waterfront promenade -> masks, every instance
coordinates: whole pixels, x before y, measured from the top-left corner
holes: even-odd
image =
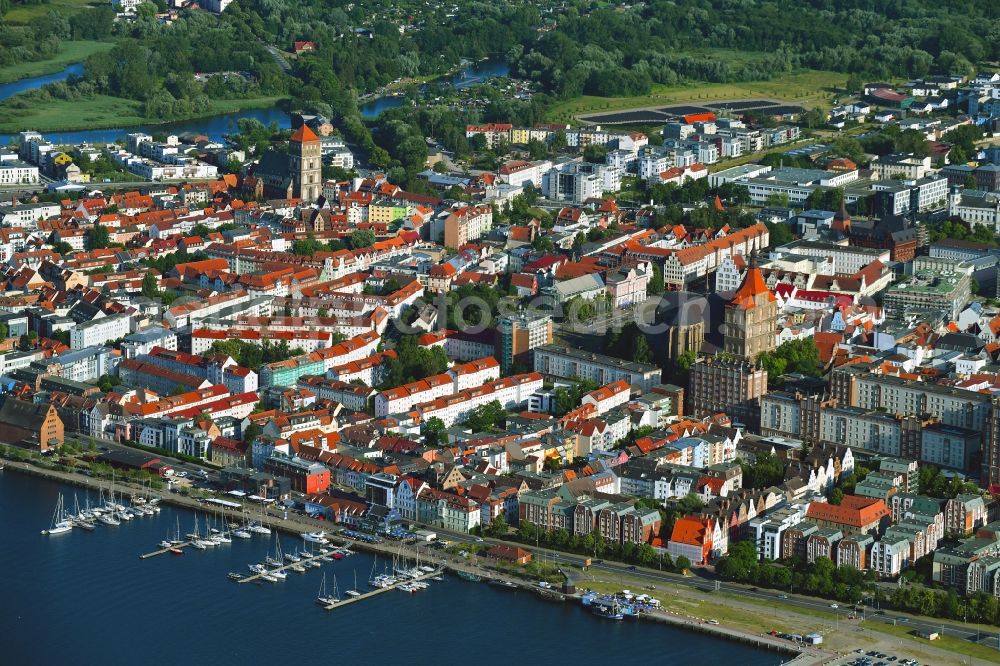
[[[647,614],[647,619],[701,632],[794,656],[800,653],[796,646],[767,635],[760,635],[721,625],[710,625],[667,613]],[[487,566],[478,558],[471,560],[443,553],[436,562],[429,563],[456,573],[460,571],[509,582],[521,588],[536,593],[537,588],[534,581],[527,581]],[[296,535],[323,529],[330,529],[332,525],[291,513],[287,518],[268,512],[262,517],[258,514],[254,517],[267,527]],[[81,474],[48,469],[27,463],[8,461],[6,469],[56,480],[97,491],[101,485],[99,481]],[[397,542],[369,543],[353,540],[334,534],[331,540],[356,549],[361,549],[389,558],[401,553],[405,556],[426,558],[428,554]],[[174,493],[147,489],[121,482],[117,487],[126,496],[131,492],[157,497],[162,501],[197,512],[208,509],[205,503],[194,498]],[[231,520],[242,521],[245,517],[243,512],[211,504],[211,511]],[[832,655],[816,650],[809,650],[816,658],[806,663],[821,664]],[[578,602],[580,594],[564,595],[567,599]],[[144,555],[151,555],[165,549],[157,549]]]
[[[678,582],[667,579],[659,582],[657,588],[671,600],[684,600],[692,608],[697,608],[698,598],[724,604],[744,612],[746,620],[740,628],[729,623],[716,625],[704,621],[712,615],[684,612],[647,614],[643,618],[711,635],[735,640],[770,650],[778,650],[792,657],[798,652],[797,646],[765,634],[777,621],[791,627],[817,626],[817,617],[803,616],[790,609],[762,605],[755,599],[702,594],[698,590],[677,586]],[[454,572],[462,571],[509,581],[525,590],[537,593],[536,582],[514,577],[507,571],[496,571],[485,561],[433,553],[437,560],[427,558],[432,551],[407,547],[396,542],[373,544],[351,541],[334,535],[332,540],[345,543],[351,547],[390,557],[399,554],[412,557],[419,553],[422,559],[432,565],[443,566]],[[27,463],[7,461],[7,470],[52,479],[96,491],[105,483],[81,474],[48,469]],[[846,653],[845,645],[851,648],[858,647],[857,640],[864,636],[863,646],[870,648],[892,645],[899,649],[900,640],[876,631],[846,626],[834,636],[827,634],[827,642],[839,636],[840,653]],[[273,513],[264,514],[262,522],[270,528],[297,535],[307,532],[332,528],[331,524],[290,513],[287,519]],[[245,518],[242,510],[228,511],[218,506],[208,506],[198,499],[163,491],[151,491],[150,495],[170,504],[194,511],[211,511],[238,522]],[[578,584],[586,585],[589,580],[598,581],[601,576],[605,583],[636,589],[642,587],[643,572],[625,573],[613,570],[605,571],[592,568],[582,579],[579,570],[575,574]],[[923,660],[935,664],[962,663],[960,655],[905,639],[905,643],[919,646],[921,653],[934,656]],[[828,663],[837,656],[829,644],[822,649],[805,647],[794,663]],[[146,494],[147,489],[122,483],[119,487],[126,496],[131,492]],[[555,561],[568,569],[572,565]],[[576,595],[568,595],[569,600],[577,600]]]

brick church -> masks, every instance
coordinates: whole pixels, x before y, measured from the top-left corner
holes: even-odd
[[[255,170],[253,175],[262,183],[264,197],[289,199],[299,198],[308,203],[316,201],[322,193],[322,168],[321,141],[314,131],[303,123],[294,131],[289,140],[287,153],[273,149],[265,152]]]

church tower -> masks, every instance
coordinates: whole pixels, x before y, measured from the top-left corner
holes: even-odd
[[[322,169],[321,140],[307,125],[303,124],[292,135],[289,140],[289,176],[292,182],[292,195],[301,198],[307,203],[312,203],[318,199],[322,192]]]
[[[742,282],[730,301],[725,307],[724,340],[724,351],[752,363],[761,352],[774,350],[778,307],[775,296],[765,283],[754,253],[751,257],[750,265]]]
[[[850,235],[851,225],[851,218],[846,208],[845,197],[841,196],[840,210],[835,215],[831,227],[834,230],[839,231],[847,235]]]

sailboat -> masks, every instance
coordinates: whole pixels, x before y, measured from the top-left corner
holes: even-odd
[[[183,543],[183,541],[180,537],[179,528],[179,515],[176,519],[175,535],[173,539],[171,539],[171,545],[175,546],[179,545]]]
[[[206,528],[206,532],[204,538],[199,539],[202,544],[208,547],[213,547],[219,544],[214,538],[215,535],[212,534],[207,517],[206,516],[205,524]]]
[[[74,493],[74,513],[70,521],[75,526],[88,531],[94,531],[96,526],[92,519],[83,511],[80,508],[77,496]]]
[[[57,503],[52,519],[52,524],[50,528],[46,530],[40,532],[45,535],[54,535],[69,532],[74,526],[67,520],[65,516],[63,495],[59,493]]]
[[[261,519],[259,524],[254,524],[249,527],[250,531],[257,534],[267,535],[271,535],[271,530],[264,525],[264,506],[262,502],[261,507]]]
[[[354,588],[346,591],[346,594],[352,597],[357,597],[362,595],[357,589],[357,579],[356,568],[354,571]]]
[[[327,596],[325,572],[322,577],[320,589],[315,603],[325,606],[329,606],[339,601],[335,597]]]
[[[240,525],[234,522],[231,526],[232,530],[230,534],[233,537],[246,540],[252,538],[252,533],[250,530],[251,522],[244,508],[243,515],[243,525]]]
[[[270,575],[279,580],[283,580],[288,576],[285,572],[281,570],[283,556],[282,555],[279,536],[276,533],[275,544],[275,557],[272,559],[269,555],[265,560],[267,564],[276,567],[268,572]]]
[[[275,543],[275,556],[267,555],[265,559],[266,564],[271,566],[280,567],[283,562],[283,557],[280,545],[280,539],[276,534]]]
[[[212,533],[210,539],[217,544],[228,544],[232,543],[231,538],[223,531],[213,528]]]

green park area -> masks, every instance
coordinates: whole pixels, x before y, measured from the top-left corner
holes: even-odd
[[[831,106],[835,90],[844,86],[847,76],[841,73],[813,70],[802,70],[770,80],[735,83],[696,83],[673,86],[654,84],[650,94],[636,97],[608,97],[584,96],[553,105],[548,114],[550,120],[560,122],[573,122],[579,115],[630,109],[654,108],[671,105],[697,104],[721,100],[758,99],[771,99],[809,109],[816,107],[827,108]]]
[[[105,3],[92,0],[49,0],[49,2],[33,4],[13,4],[3,17],[6,22],[12,24],[27,24],[33,19],[44,15],[51,11],[58,11],[65,16],[69,16],[92,6],[104,5]]]
[[[88,40],[63,42],[58,54],[51,58],[43,60],[22,62],[15,65],[0,68],[0,84],[59,72],[70,64],[81,62],[94,53],[112,50],[114,43]]]
[[[125,127],[158,123],[142,114],[142,102],[104,95],[95,95],[75,100],[50,99],[44,104],[33,105],[29,108],[17,108],[8,103],[0,106],[0,132],[5,133],[20,131],[27,128],[42,132]],[[206,117],[255,108],[266,108],[277,104],[281,97],[259,97],[239,100],[215,100],[201,113],[190,118]]]

